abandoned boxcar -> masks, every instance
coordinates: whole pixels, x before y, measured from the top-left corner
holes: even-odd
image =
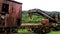
[[[22,3],[17,2],[13,0],[0,0],[0,32],[3,32],[4,31],[4,32],[8,29],[9,32],[11,28],[13,30],[15,28],[19,27],[21,22],[21,17],[22,19],[21,15],[22,17],[21,13],[22,9]],[[4,30],[2,30],[3,28]]]

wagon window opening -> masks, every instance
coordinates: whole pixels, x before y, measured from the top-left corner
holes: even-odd
[[[9,5],[8,4],[4,4],[3,2],[2,7],[2,14],[4,14],[8,13]]]

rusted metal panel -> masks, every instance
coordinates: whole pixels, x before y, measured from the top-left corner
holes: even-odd
[[[4,0],[0,0],[0,3],[4,2],[2,1]]]
[[[14,3],[12,4],[14,4],[13,7],[13,15],[12,15],[14,19],[14,24],[13,22],[14,26],[17,26],[17,21],[16,23],[17,20],[16,19],[18,18],[18,14],[20,17],[21,19],[21,14],[19,15],[19,11],[21,13],[20,8],[21,10],[20,6],[21,8],[20,4]]]

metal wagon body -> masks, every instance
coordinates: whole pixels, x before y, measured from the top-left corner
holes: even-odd
[[[22,16],[21,18],[22,14],[21,16],[22,7],[22,3],[17,2],[12,0],[0,0],[0,32],[10,31],[10,29],[14,30],[12,29],[17,28],[20,26],[21,20]],[[3,31],[3,29],[4,29],[4,30]]]

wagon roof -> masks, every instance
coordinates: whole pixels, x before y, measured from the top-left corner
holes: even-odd
[[[20,4],[21,4],[23,3],[15,1],[9,0],[7,1],[14,2]]]

